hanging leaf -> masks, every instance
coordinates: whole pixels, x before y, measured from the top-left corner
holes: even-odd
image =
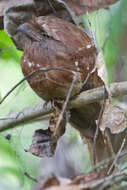
[[[52,133],[49,129],[45,130],[39,129],[41,130],[36,130],[34,135],[33,138],[32,143],[28,151],[29,152],[30,152],[34,155],[41,157],[45,157],[45,156],[49,157],[53,156],[54,152],[56,148],[56,144],[52,143]]]
[[[33,137],[32,143],[28,151],[37,156],[42,157],[50,157],[54,155],[56,149],[57,143],[60,137],[64,134],[65,130],[66,123],[67,121],[66,116],[67,118],[67,114],[65,113],[58,127],[59,128],[56,128],[57,122],[61,113],[61,110],[58,106],[54,106],[55,110],[51,115],[50,121],[49,124],[50,124],[48,129],[46,130],[40,129],[35,131],[35,133]]]
[[[125,113],[123,109],[119,107],[114,104],[110,104],[106,105],[102,118],[102,121],[100,127],[101,131],[105,131],[106,128],[110,129],[111,133],[113,134],[117,134],[123,132],[127,127],[127,119],[125,115]]]

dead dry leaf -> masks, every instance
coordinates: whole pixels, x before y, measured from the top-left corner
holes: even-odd
[[[102,51],[100,51],[97,56],[96,61],[97,73],[100,78],[103,82],[105,86],[106,90],[108,94],[108,99],[109,97],[110,102],[112,102],[112,96],[109,88],[107,82],[108,77],[107,76],[107,70],[104,58]]]
[[[123,109],[119,107],[114,104],[110,104],[106,105],[102,118],[102,123],[101,121],[100,129],[101,131],[105,131],[106,128],[110,129],[111,133],[113,134],[117,134],[123,132],[127,127],[127,119],[125,113]]]
[[[51,132],[53,133],[55,132],[56,134],[55,135],[57,139],[63,135],[65,131],[65,127],[67,122],[67,114],[66,110],[61,121],[57,130],[56,129],[56,125],[58,120],[61,113],[61,108],[56,104],[53,106],[55,111],[52,113],[51,112],[51,117],[49,123],[49,127]]]
[[[98,76],[103,80],[104,84],[108,85],[107,84],[107,71],[105,63],[104,58],[102,51],[100,51],[97,56],[96,60],[96,64],[98,71]]]
[[[38,182],[35,187],[34,190],[39,190],[51,188],[55,188],[60,186],[64,186],[70,183],[72,181],[69,179],[64,178],[53,176],[48,178],[40,177],[40,180],[39,178]]]
[[[32,145],[31,143],[29,150],[28,148],[28,152],[32,153],[32,154],[37,156],[40,157],[46,157],[44,156],[50,157],[54,155],[54,152],[56,148],[56,144],[53,144],[52,141],[52,133],[49,129],[45,130],[39,129],[40,130],[36,130],[34,136],[33,135]]]
[[[63,0],[73,12],[75,14],[78,16],[85,14],[86,14],[87,10],[88,12],[92,12],[94,11],[102,8],[106,8],[115,3],[119,1],[120,0],[84,0],[86,1],[82,0]],[[55,0],[58,1],[59,3],[59,0]]]
[[[105,179],[96,172],[91,172],[85,175],[79,176],[78,176],[73,180],[68,179],[64,178],[58,177],[53,176],[46,179],[42,177],[38,180],[38,182],[35,187],[34,190],[65,190],[90,190],[91,188],[92,187],[97,185]]]
[[[65,113],[57,129],[56,130],[56,126],[60,113],[61,113],[61,109],[56,105],[54,105],[54,110],[55,110],[51,115],[50,121],[49,124],[49,128],[45,130],[41,129],[35,131],[35,133],[33,137],[32,144],[31,143],[29,150],[28,148],[28,152],[32,153],[32,154],[37,156],[40,157],[50,157],[54,155],[56,149],[57,143],[60,137],[64,134],[65,130],[66,123],[67,121],[66,116],[67,118],[67,114]]]

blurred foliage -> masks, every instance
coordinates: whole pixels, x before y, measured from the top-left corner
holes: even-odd
[[[84,21],[85,27],[89,28],[90,31],[92,27],[93,34],[94,32],[95,36],[96,34],[97,44],[99,47],[99,49],[103,50],[104,56],[108,71],[108,80],[109,82],[125,80],[127,79],[127,52],[127,39],[126,35],[127,29],[127,4],[126,0],[122,0],[115,4],[115,5],[111,6],[107,9],[102,9],[93,13],[89,15],[91,26],[89,26],[88,21],[88,17],[84,15]]]
[[[34,186],[34,182],[23,175],[25,171],[29,173],[32,177],[38,178],[43,172],[43,165],[41,171],[39,170],[41,162],[41,159],[31,155],[23,150],[27,149],[31,141],[32,136],[35,129],[40,128],[47,128],[48,122],[46,121],[38,121],[34,122],[30,122],[26,124],[23,124],[17,128],[11,129],[2,133],[0,137],[0,190],[6,190],[10,189],[17,190],[29,190]],[[96,35],[97,41],[99,48],[103,50],[106,63],[109,75],[109,82],[119,80],[123,80],[127,79],[127,57],[126,53],[127,49],[127,38],[126,34],[127,26],[127,5],[126,0],[122,0],[108,9],[100,10],[89,15],[92,26],[92,30]],[[20,80],[23,78],[20,63],[20,59],[22,52],[17,50],[11,40],[4,31],[0,31],[0,95],[0,99]],[[25,81],[6,99],[0,107],[0,117],[3,118],[10,113],[38,103],[42,101],[31,89]],[[74,166],[78,162],[80,168],[82,168],[82,171],[86,171],[90,170],[89,158],[88,155],[87,148],[83,146],[81,140],[75,131],[69,129],[65,136],[67,139],[66,143],[69,148],[70,146],[70,155],[69,159],[72,159]],[[9,141],[3,137],[11,133],[11,138]],[[88,26],[87,16],[84,16],[85,27]]]

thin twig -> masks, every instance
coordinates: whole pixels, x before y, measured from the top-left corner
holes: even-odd
[[[33,181],[37,183],[39,181],[36,179],[32,176],[26,172],[24,172],[24,175]]]
[[[102,161],[97,163],[93,168],[92,166],[92,171],[94,171],[99,168],[103,170],[105,168],[106,168],[110,161],[114,160],[116,156],[117,155],[113,155],[113,156]],[[120,153],[119,158],[120,159],[125,156],[127,155],[127,151],[124,151]],[[125,169],[125,168],[124,167],[124,169]],[[122,170],[121,169],[121,171],[122,171]]]
[[[126,134],[122,142],[119,150],[115,157],[115,158],[107,173],[107,175],[109,175],[113,168],[116,164],[121,153],[124,147],[126,141],[127,133]]]
[[[55,131],[54,130],[54,135],[55,137],[59,126],[64,114],[68,104],[71,94],[72,90],[73,90],[74,84],[75,83],[77,78],[76,73],[77,72],[73,72],[73,76],[74,74],[73,78],[72,83],[69,89],[67,94],[66,99],[63,105],[61,114],[60,115],[56,124]]]
[[[109,176],[104,178],[104,180],[99,183],[96,187],[96,189],[101,190],[105,190],[110,187],[112,187],[112,185],[116,184],[116,186],[119,182],[119,184],[124,181],[127,181],[127,173],[123,172],[118,172],[116,173],[115,173]]]
[[[33,71],[27,75],[15,85],[14,85],[10,91],[4,96],[0,102],[0,104],[15,90],[19,85],[27,79],[31,77],[36,73],[40,71],[46,72],[49,71],[57,70],[62,71],[73,73],[74,71],[63,68],[58,67],[54,68],[56,67],[52,68],[39,68]]]
[[[94,149],[93,147],[94,153],[94,157],[93,162],[94,160],[94,165],[96,165],[96,141],[98,136],[99,128],[100,125],[102,120],[102,116],[104,111],[106,100],[106,90],[104,86],[104,96],[103,100],[99,114],[98,121],[97,119],[96,129],[94,137],[94,146],[93,144]]]

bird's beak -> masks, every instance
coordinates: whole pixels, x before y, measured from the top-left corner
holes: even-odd
[[[40,41],[41,39],[37,32],[35,30],[32,26],[32,25],[28,23],[25,23],[23,24],[18,27],[18,31],[19,31],[26,35],[27,37],[37,41]]]
[[[20,25],[17,30],[20,31],[26,35],[29,36],[30,32],[29,26],[26,22],[25,24]]]

